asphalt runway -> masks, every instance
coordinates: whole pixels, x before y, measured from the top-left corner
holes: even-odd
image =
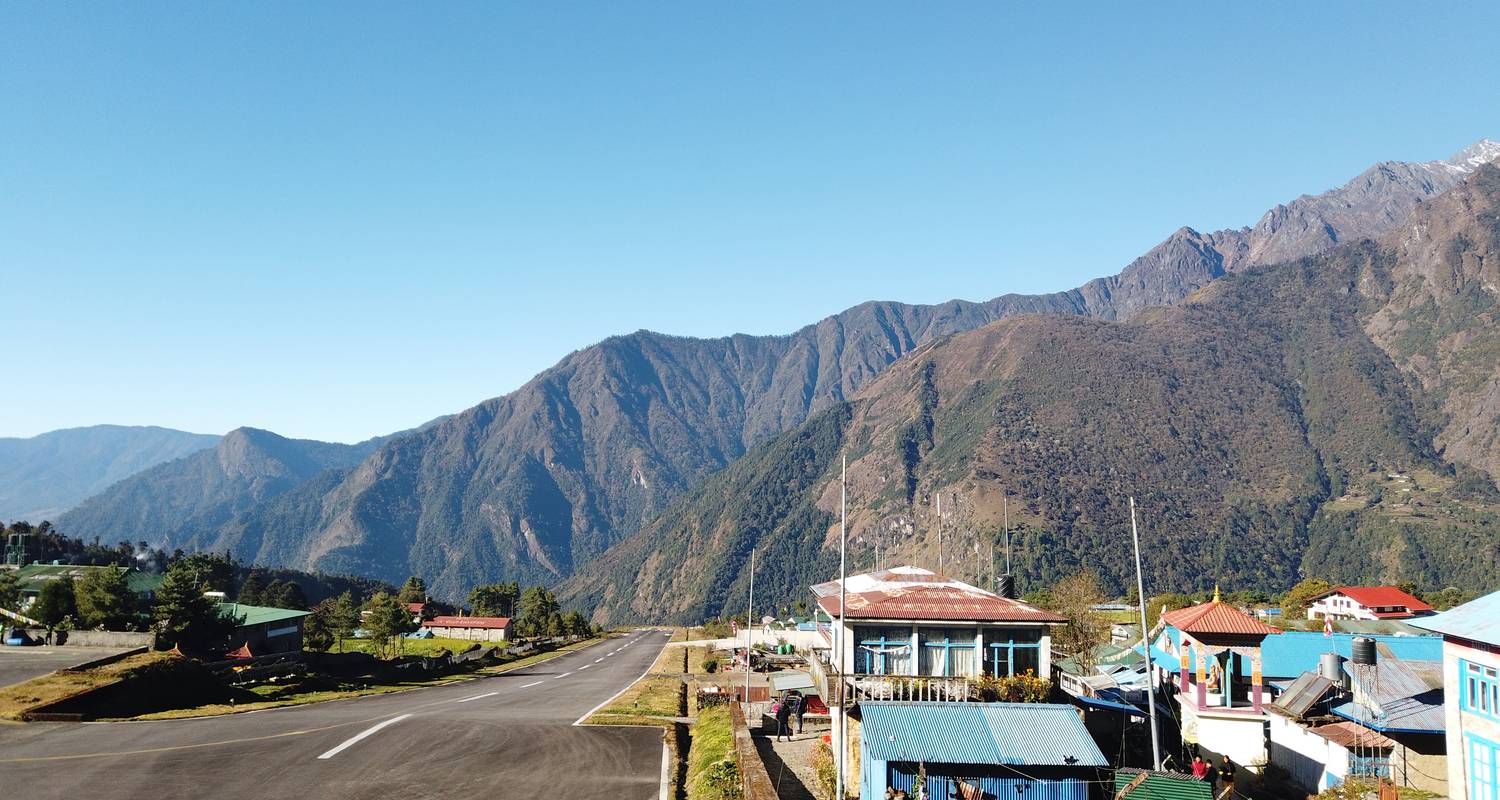
[[[59,670],[126,651],[131,648],[114,648],[67,646],[0,646],[0,687],[16,684]]]
[[[518,798],[539,797],[647,799],[659,796],[663,751],[660,729],[574,725],[648,671],[669,636],[663,632],[645,631],[605,641],[536,665],[496,676],[399,693],[208,718],[140,722],[0,724],[0,782],[6,796],[41,798],[210,798],[218,800],[281,798]]]

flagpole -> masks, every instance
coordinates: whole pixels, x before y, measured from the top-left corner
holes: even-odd
[[[847,705],[846,701],[847,683],[844,677],[844,662],[847,657],[845,639],[847,632],[845,618],[846,585],[847,501],[847,454],[842,458],[841,483],[840,540],[839,644],[838,665],[839,684],[838,703],[840,714],[840,728],[835,800],[845,800],[846,795],[845,784],[847,741]]]
[[[1147,626],[1146,603],[1144,591],[1139,538],[1136,520],[1135,502],[1133,496],[1129,497],[1132,534],[1134,545],[1139,611],[1141,629],[1143,654],[1147,670],[1148,682],[1147,698],[1151,729],[1151,737],[1154,768],[1160,772],[1162,765],[1158,736],[1155,697],[1154,663],[1151,657],[1149,632]]]
[[[746,644],[746,668],[743,698],[747,712],[747,720],[750,706],[750,678],[752,670],[751,666],[752,634],[753,597],[754,585],[755,559],[755,550],[752,546],[750,565],[749,596],[747,607]]]

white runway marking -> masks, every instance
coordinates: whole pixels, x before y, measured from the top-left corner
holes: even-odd
[[[574,673],[571,671],[557,676],[558,679],[564,678]]]
[[[329,759],[351,746],[384,728],[412,716],[411,714],[404,714],[379,723],[347,740],[317,757],[320,759]]]
[[[459,703],[464,703],[497,695],[499,692],[489,692],[455,701]]]
[[[538,681],[524,685],[518,688],[530,688],[539,685],[544,681]]]
[[[580,671],[586,669],[593,665],[587,664],[582,666],[579,669]]]
[[[597,659],[595,659],[594,663],[599,663],[603,661],[605,657],[601,657]]]

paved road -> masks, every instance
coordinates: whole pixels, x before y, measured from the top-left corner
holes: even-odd
[[[393,797],[402,798],[538,797],[656,799],[662,764],[661,734],[657,729],[579,726],[573,723],[647,672],[668,637],[652,630],[603,642],[528,668],[476,680],[402,693],[212,718],[115,723],[0,725],[0,786],[29,798],[213,798],[220,800]]]
[[[12,685],[62,669],[123,652],[132,648],[117,648],[66,646],[30,646],[22,647],[0,646],[0,687]]]

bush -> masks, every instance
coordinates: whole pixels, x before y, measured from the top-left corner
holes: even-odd
[[[717,672],[720,666],[717,657],[711,656],[704,659],[702,663],[702,667],[705,673],[709,674],[713,674]]]

